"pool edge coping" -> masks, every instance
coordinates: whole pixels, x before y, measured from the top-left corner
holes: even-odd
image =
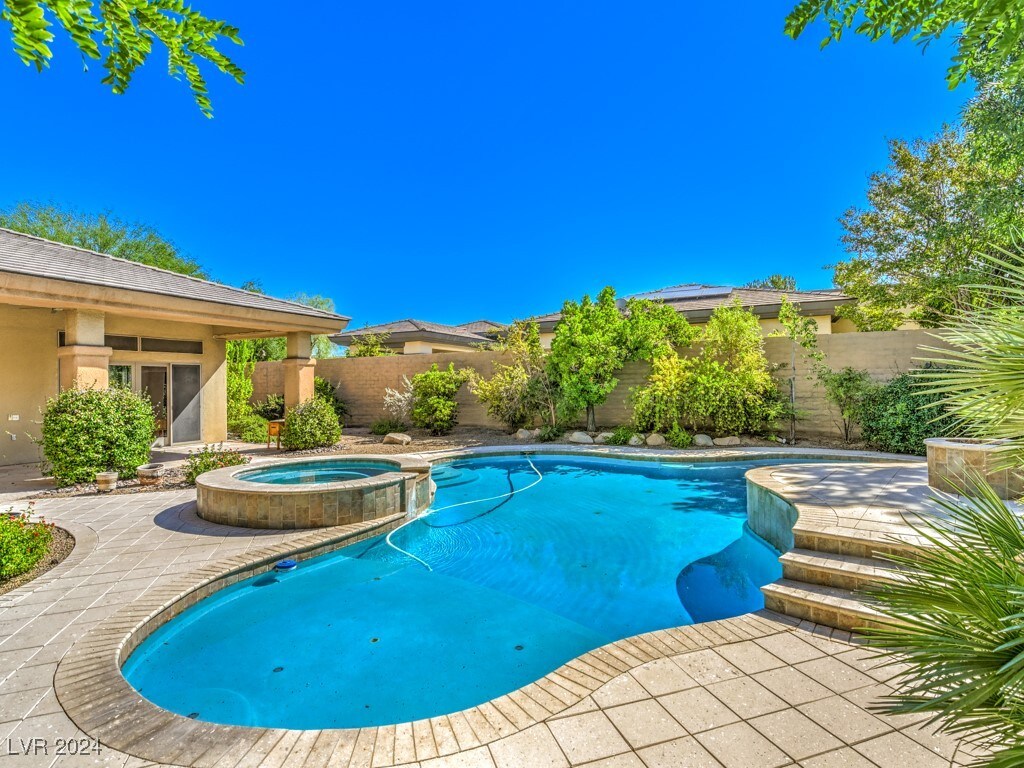
[[[124,660],[153,631],[202,599],[234,583],[269,570],[275,561],[287,556],[305,560],[397,527],[404,516],[394,516],[335,528],[315,529],[289,542],[265,547],[220,561],[154,589],[142,599],[125,606],[87,632],[60,661],[54,675],[54,688],[61,707],[81,730],[111,748],[146,760],[192,766],[233,765],[228,755],[237,752],[238,761],[256,749],[270,751],[286,734],[300,732],[318,743],[323,733],[354,741],[354,749],[374,749],[379,732],[403,726],[437,729],[455,717],[477,724],[479,747],[564,713],[618,675],[657,659],[788,631],[806,621],[764,610],[716,621],[653,631],[612,642],[575,658],[532,683],[472,708],[404,724],[345,729],[292,729],[213,724],[170,713],[144,698],[128,683],[120,670]],[[517,446],[484,447],[413,454],[433,462],[472,456],[532,453],[563,453],[615,458],[693,462],[693,452],[674,452],[583,446],[551,445],[526,450]],[[700,452],[706,461],[734,461],[764,458],[813,458],[848,463],[886,463],[921,464],[910,457],[842,450],[756,449]],[[760,470],[775,470],[784,465],[749,470],[746,479],[787,503],[796,512],[793,527],[819,528],[824,521],[819,509],[787,499],[785,485]],[[837,630],[848,642],[852,637]]]

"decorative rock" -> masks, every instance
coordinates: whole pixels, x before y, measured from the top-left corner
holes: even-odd
[[[407,445],[411,443],[412,439],[409,435],[402,433],[388,433],[383,440],[383,444]]]
[[[641,446],[645,444],[644,437],[640,435],[635,434],[630,437],[628,441],[628,445],[636,447]]]
[[[733,446],[741,444],[740,438],[736,436],[727,436],[729,437],[715,438],[713,442],[717,446]]]
[[[112,492],[116,487],[118,478],[118,474],[115,470],[110,472],[101,472],[96,474],[96,482],[99,492]]]
[[[161,484],[164,472],[164,468],[163,464],[157,463],[143,465],[137,468],[137,475],[140,485],[147,486],[156,486]]]
[[[530,440],[534,438],[533,431],[521,428],[516,431],[515,436],[517,440]]]
[[[647,446],[653,447],[657,447],[662,446],[666,444],[666,440],[661,434],[657,433],[653,433],[646,438],[646,442]]]
[[[695,446],[710,447],[715,445],[715,441],[709,436],[705,434],[696,434],[693,439],[693,443]]]
[[[577,444],[594,444],[594,439],[585,432],[579,431],[575,431],[569,436],[568,441]]]
[[[531,436],[533,439],[537,439],[540,437],[541,433],[541,428],[536,428],[531,431]]]
[[[606,444],[613,435],[609,432],[600,432],[594,439],[595,444]]]

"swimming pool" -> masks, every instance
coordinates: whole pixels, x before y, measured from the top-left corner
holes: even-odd
[[[237,479],[251,482],[281,485],[328,483],[371,477],[398,470],[397,463],[377,462],[366,462],[347,460],[321,460],[312,461],[274,466],[267,468],[247,470],[236,475]]]
[[[302,563],[294,572],[258,576],[224,589],[182,613],[144,640],[123,666],[125,678],[149,701],[179,714],[217,723],[301,729],[385,725],[444,714],[479,704],[537,680],[574,657],[615,640],[651,630],[737,615],[763,607],[759,586],[781,577],[778,553],[746,528],[744,471],[770,461],[686,465],[568,455],[473,457],[433,467],[437,491],[431,513],[392,533],[389,543],[381,536]]]

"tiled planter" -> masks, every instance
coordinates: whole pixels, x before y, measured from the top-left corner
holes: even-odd
[[[278,485],[252,482],[239,477],[251,467],[226,467],[203,474],[196,481],[198,515],[209,522],[241,527],[279,529],[298,529],[339,526],[388,517],[395,514],[426,509],[433,499],[429,463],[419,459],[397,456],[359,456],[359,461],[371,460],[394,464],[394,471],[356,480],[292,485]],[[307,464],[311,461],[307,458],[262,463],[261,468],[295,464]]]
[[[1017,499],[1024,496],[1024,476],[1020,471],[1001,467],[1005,454],[1003,450],[1004,444],[998,442],[967,439],[941,438],[926,439],[929,485],[939,491],[956,494],[961,493],[979,477],[987,481],[1002,499]]]

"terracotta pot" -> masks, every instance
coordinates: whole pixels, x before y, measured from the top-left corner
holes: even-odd
[[[96,474],[96,483],[100,492],[108,492],[113,491],[116,487],[118,478],[118,474],[115,470],[114,472],[101,472]]]
[[[157,486],[161,484],[164,471],[164,466],[160,463],[142,465],[137,468],[137,475],[140,485],[149,486]]]

